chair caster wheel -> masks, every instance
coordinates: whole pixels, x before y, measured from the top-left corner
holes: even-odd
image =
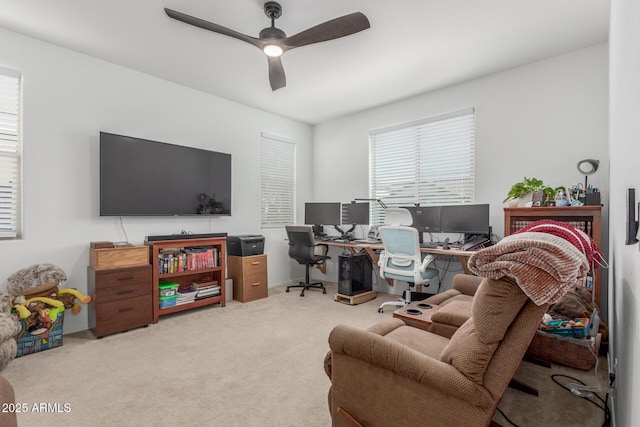
[[[323,294],[326,294],[326,289],[323,289]]]
[[[304,297],[304,293],[302,293],[301,292],[300,297]]]
[[[381,308],[378,308],[378,313],[383,313],[383,308],[379,307]]]
[[[287,288],[286,290],[287,294],[289,292],[289,288]]]

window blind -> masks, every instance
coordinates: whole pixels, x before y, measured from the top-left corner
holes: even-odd
[[[295,143],[284,138],[262,133],[261,138],[261,216],[262,228],[275,228],[290,224],[295,224]]]
[[[20,151],[20,74],[11,70],[0,68],[0,238],[14,238],[18,236],[19,202],[19,181],[20,173],[19,169]]]
[[[411,206],[417,203],[423,206],[473,203],[475,190],[475,117],[474,108],[460,111],[405,124],[369,132],[370,150],[370,197],[382,200],[387,207]],[[373,204],[371,224],[381,224],[383,220],[383,207]]]

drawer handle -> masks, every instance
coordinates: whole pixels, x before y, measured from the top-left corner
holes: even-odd
[[[252,265],[257,265],[261,263],[258,261],[254,261],[253,260]]]
[[[131,307],[126,307],[128,308],[124,308],[118,309],[118,312],[124,312],[131,311],[135,308]]]
[[[134,278],[133,276],[126,276],[124,277],[120,277],[116,279],[119,281],[121,281],[130,280]]]
[[[118,295],[120,295],[132,293],[135,292],[131,289],[127,290],[125,290],[117,292]]]
[[[251,285],[253,286],[259,286],[260,284],[260,282],[256,282]]]

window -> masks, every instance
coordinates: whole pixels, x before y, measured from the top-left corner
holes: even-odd
[[[19,200],[20,154],[20,74],[11,70],[0,68],[0,239],[13,238],[18,237]]]
[[[262,228],[276,228],[295,223],[295,143],[284,138],[262,133],[261,138],[261,168]]]
[[[370,132],[370,198],[382,200],[387,207],[395,207],[411,205],[418,203],[424,206],[470,203],[474,202],[475,182],[475,121],[473,108],[465,110]],[[373,205],[372,214],[372,224],[381,224],[383,219],[383,210],[381,206]]]

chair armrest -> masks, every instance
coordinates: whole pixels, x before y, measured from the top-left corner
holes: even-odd
[[[427,298],[424,302],[433,305],[441,305],[441,303],[449,299],[461,294],[461,292],[455,289],[450,289],[443,292],[439,293]]]
[[[465,400],[478,407],[491,407],[492,399],[488,391],[468,379],[451,365],[422,354],[397,342],[372,332],[345,325],[338,325],[331,332],[329,338],[330,349],[334,353],[341,353],[369,364],[373,365],[437,390],[443,394]]]
[[[460,293],[465,294],[470,296],[474,296],[476,292],[478,287],[483,279],[482,277],[465,274],[458,274],[454,276],[453,283],[453,288],[459,291]]]
[[[420,269],[421,272],[424,272],[428,266],[430,264],[435,260],[435,256],[433,254],[429,254],[425,256],[422,262]]]
[[[470,318],[472,317],[472,302],[462,301],[453,301],[448,304],[444,305],[433,313],[431,318],[433,323],[439,323],[453,326],[454,327],[459,327]]]

